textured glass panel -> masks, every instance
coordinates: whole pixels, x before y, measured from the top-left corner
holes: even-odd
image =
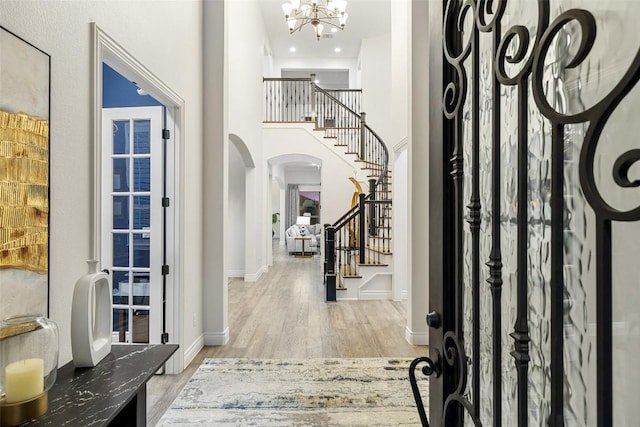
[[[113,154],[130,154],[130,121],[115,121],[112,123],[113,131]]]
[[[491,425],[493,418],[493,336],[493,304],[488,280],[489,272],[486,264],[490,259],[492,244],[492,180],[495,169],[492,165],[493,136],[492,131],[493,103],[492,90],[493,86],[492,51],[492,35],[480,33],[480,77],[479,81],[480,105],[480,130],[479,169],[481,214],[480,235],[480,348],[480,419],[484,425]]]
[[[472,317],[473,313],[472,298],[472,236],[468,222],[470,218],[468,206],[471,200],[472,188],[472,135],[471,98],[472,76],[470,64],[470,60],[466,61],[468,84],[468,93],[462,110],[463,120],[462,140],[463,144],[463,190],[462,205],[464,220],[462,225],[463,229],[463,303],[464,310],[463,315],[464,349],[469,363],[467,385],[464,395],[471,402],[473,389],[472,384],[473,364],[472,341],[473,337],[472,330],[473,326]],[[470,426],[472,422],[465,412],[465,425]]]
[[[113,196],[113,229],[129,229],[129,196]]]
[[[129,192],[129,168],[130,160],[127,158],[113,158],[113,192]]]
[[[149,252],[150,244],[149,246],[150,239],[148,234],[137,234],[133,234],[134,249],[133,253],[134,263],[134,267],[143,267],[148,268],[150,263],[150,250]]]
[[[113,267],[129,267],[129,234],[119,234],[113,233]]]
[[[113,304],[129,304],[129,290],[128,273],[125,271],[113,271]]]
[[[513,87],[503,87],[502,114],[501,163],[502,176],[500,192],[501,198],[501,251],[503,267],[503,282],[501,311],[502,317],[502,329],[501,333],[502,347],[502,370],[503,426],[517,426],[517,377],[513,358],[510,354],[514,347],[510,334],[516,321],[517,313],[516,307],[517,273],[517,90]]]
[[[528,203],[527,222],[528,226],[527,269],[528,322],[530,342],[529,383],[528,404],[530,425],[545,425],[550,413],[550,324],[551,320],[550,303],[551,268],[551,213],[549,204],[551,195],[551,143],[550,126],[537,110],[534,100],[530,96],[528,116],[529,120],[528,135]]]
[[[150,154],[150,120],[135,120],[134,123],[134,154]]]
[[[133,207],[133,230],[141,230],[146,229],[147,231],[150,227],[150,196],[134,196],[133,199],[134,204]]]
[[[134,192],[150,192],[150,172],[151,158],[134,158]]]

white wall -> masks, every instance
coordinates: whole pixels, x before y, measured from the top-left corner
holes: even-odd
[[[360,88],[357,78],[357,59],[353,58],[287,58],[275,57],[273,60],[273,68],[272,75],[266,77],[281,77],[281,69],[349,69],[349,88]]]
[[[227,269],[229,277],[244,277],[245,271],[245,180],[246,170],[243,158],[234,144],[230,144],[229,153],[229,169],[228,173],[229,179],[228,214],[228,224],[227,228],[229,237],[226,242],[227,246],[226,250],[227,256]]]
[[[286,184],[298,184],[306,185],[321,184],[321,167],[285,167],[286,179]]]
[[[389,145],[391,134],[391,59],[391,35],[389,33],[376,37],[362,40],[360,53],[362,88],[362,110],[367,114],[366,119],[367,124]]]
[[[269,50],[269,43],[264,29],[260,7],[257,0],[231,0],[226,2],[227,8],[227,22],[231,23],[228,27],[228,91],[229,131],[242,139],[247,146],[256,167],[247,172],[246,210],[255,214],[248,215],[245,225],[245,236],[262,236],[261,244],[256,244],[255,238],[251,239],[252,243],[245,246],[245,274],[247,280],[256,280],[267,267],[267,250],[266,239],[271,233],[271,225],[269,209],[269,185],[261,179],[266,172],[266,162],[263,157],[262,130],[263,106],[263,72],[266,66],[264,52]]]
[[[408,182],[407,148],[406,146],[396,152],[394,163],[392,167],[393,171],[393,261],[394,268],[393,273],[393,295],[395,300],[402,300],[407,299],[407,292],[409,273],[408,252],[409,217]]]
[[[51,107],[50,138],[51,143],[50,254],[50,317],[58,323],[60,334],[60,365],[71,360],[69,305],[76,280],[87,271],[86,263],[91,251],[90,236],[94,233],[90,228],[92,200],[92,158],[91,92],[92,88],[90,23],[95,22],[186,101],[186,105],[200,106],[202,102],[202,9],[199,1],[171,1],[157,2],[150,8],[148,2],[57,0],[46,1],[24,0],[1,0],[0,5],[0,24],[19,35],[51,55]],[[178,281],[185,283],[184,304],[201,319],[202,271],[202,115],[201,108],[189,108],[185,114],[182,188],[190,189],[182,198],[184,204],[182,237],[191,243],[182,249],[184,275]],[[202,332],[202,326],[185,320],[183,324],[184,349],[196,341]]]
[[[302,154],[312,156],[322,160],[322,165],[320,175],[320,181],[315,180],[315,177],[307,178],[303,176],[295,176],[295,183],[314,184],[321,182],[321,195],[322,199],[321,212],[323,222],[333,222],[342,216],[350,207],[351,197],[354,191],[354,186],[347,180],[351,176],[356,176],[357,171],[355,166],[336,154],[310,133],[311,131],[291,125],[283,128],[273,127],[264,129],[265,157],[269,159],[288,154]],[[287,183],[294,176],[287,171],[286,176]]]

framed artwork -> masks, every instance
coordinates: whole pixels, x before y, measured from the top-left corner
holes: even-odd
[[[49,274],[49,157],[50,71],[50,56],[0,25],[0,320],[16,315],[33,314],[48,315]]]

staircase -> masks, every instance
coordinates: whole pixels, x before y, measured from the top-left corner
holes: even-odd
[[[326,224],[323,238],[324,248],[324,271],[327,302],[339,299],[391,299],[391,262],[392,217],[391,172],[389,168],[389,152],[383,141],[366,123],[366,113],[356,113],[360,108],[361,90],[325,90],[314,84],[315,76],[309,78],[265,78],[265,123],[313,123],[315,131],[322,133],[324,139],[332,140],[335,147],[344,148],[344,155],[358,167],[366,172],[368,188],[367,194],[359,194],[357,203],[333,224]]]

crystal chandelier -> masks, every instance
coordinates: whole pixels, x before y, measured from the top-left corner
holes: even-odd
[[[290,0],[282,5],[282,7],[290,32],[293,33],[301,29],[305,25],[310,23],[313,27],[318,41],[326,24],[343,30],[348,17],[346,12],[347,0]]]

